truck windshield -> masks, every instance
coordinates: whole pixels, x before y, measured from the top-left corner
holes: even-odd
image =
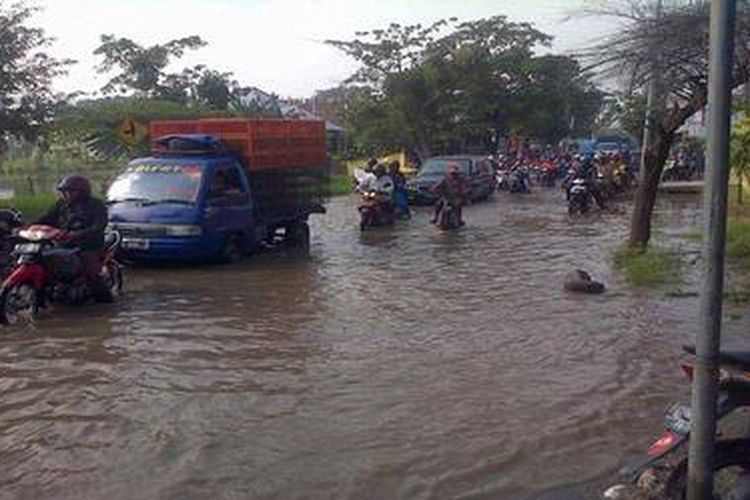
[[[196,202],[200,186],[202,171],[200,165],[158,164],[159,165],[145,164],[141,165],[130,165],[112,184],[107,194],[107,202],[112,203],[135,201],[154,204],[159,203],[175,203],[192,204]]]

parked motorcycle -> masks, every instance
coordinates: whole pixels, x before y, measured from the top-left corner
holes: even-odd
[[[78,254],[80,249],[61,247],[57,242],[64,239],[64,231],[49,226],[33,225],[18,232],[21,243],[16,244],[13,253],[17,260],[10,274],[3,283],[0,293],[0,323],[7,325],[35,319],[38,309],[52,302],[76,305],[86,301],[93,296],[86,283],[84,265]],[[122,267],[115,257],[121,242],[120,233],[113,231],[106,234],[102,262],[102,276],[111,292],[115,296],[121,292],[123,284],[123,276]]]
[[[665,429],[661,436],[649,446],[644,456],[640,457],[621,471],[624,476],[633,481],[637,481],[645,473],[666,462],[672,462],[681,454],[685,454],[689,440],[691,409],[688,405],[674,403],[667,408],[664,420]],[[715,488],[714,499],[750,499],[750,436],[737,439],[717,439],[715,447]],[[738,409],[750,407],[750,352],[722,352],[719,359],[721,370],[717,408],[717,420],[720,421]],[[687,456],[683,456],[669,472],[664,485],[664,498],[671,500],[681,500],[686,498],[687,470]],[[687,379],[692,380],[693,372],[693,361],[681,364]],[[691,347],[684,347],[686,351],[694,355],[696,351]]]
[[[382,202],[382,196],[376,192],[371,191],[362,193],[362,200],[359,207],[360,217],[360,229],[364,231],[369,228],[376,227],[390,226],[394,224],[395,220],[395,215],[393,209],[387,204]]]
[[[572,215],[577,213],[584,214],[588,212],[590,208],[592,195],[589,190],[584,179],[576,178],[572,182],[568,191],[568,213]]]

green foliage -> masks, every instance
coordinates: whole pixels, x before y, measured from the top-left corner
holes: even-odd
[[[353,193],[353,185],[352,178],[347,174],[339,174],[337,175],[331,175],[329,179],[328,191],[330,196],[337,196],[349,194]]]
[[[0,153],[4,152],[8,145],[8,138],[35,140],[44,126],[50,119],[64,97],[52,91],[52,82],[54,78],[65,73],[66,67],[74,62],[70,60],[59,60],[51,57],[43,51],[51,42],[42,29],[28,26],[28,22],[37,9],[28,6],[23,2],[8,4],[0,0]]]
[[[18,195],[8,200],[0,200],[0,208],[14,208],[20,211],[25,222],[31,222],[39,218],[43,215],[53,206],[57,199],[55,193],[42,193],[34,195]]]
[[[230,114],[195,104],[188,106],[177,102],[134,97],[119,97],[85,101],[68,106],[59,113],[54,127],[50,132],[50,142],[75,151],[83,147],[97,157],[106,158],[141,155],[149,151],[147,137],[133,147],[124,144],[117,134],[117,130],[126,119],[130,118],[146,126],[153,120],[190,119],[205,116],[217,116]]]
[[[731,168],[741,181],[747,178],[750,171],[750,117],[747,112],[743,112],[743,117],[737,124],[733,126],[731,134],[730,153],[730,164]],[[741,190],[737,192],[740,196],[739,202],[742,203]],[[743,184],[740,183],[740,190]]]
[[[616,266],[625,273],[628,281],[637,286],[656,286],[677,281],[680,275],[681,262],[677,253],[668,250],[651,247],[647,249],[622,248],[616,252],[614,258]]]
[[[519,132],[553,143],[570,133],[577,134],[587,132],[598,113],[603,95],[573,58],[559,56],[534,56],[534,48],[549,44],[550,38],[528,24],[510,22],[503,15],[459,24],[449,33],[441,37],[436,36],[451,25],[448,21],[440,21],[428,27],[391,25],[388,29],[359,34],[355,41],[327,41],[362,63],[362,68],[351,79],[367,86],[351,87],[337,93],[344,101],[346,124],[352,133],[351,145],[356,154],[371,154],[394,148],[405,148],[426,156],[435,151],[449,152],[478,148],[486,149],[493,135]]]
[[[726,246],[726,253],[728,257],[742,261],[750,266],[750,222],[743,219],[730,218],[727,223]]]
[[[172,40],[164,44],[147,47],[143,47],[126,38],[117,38],[113,35],[101,35],[101,45],[94,51],[95,55],[103,56],[103,60],[97,69],[101,73],[108,73],[115,69],[119,71],[102,89],[105,94],[120,93],[135,91],[137,95],[145,97],[164,97],[175,92],[175,85],[181,78],[177,75],[167,75],[163,72],[172,59],[182,57],[186,50],[203,47],[207,44],[199,36],[193,36]],[[167,79],[170,85],[164,84]]]

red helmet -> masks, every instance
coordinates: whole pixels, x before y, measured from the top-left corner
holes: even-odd
[[[73,174],[64,178],[57,186],[57,190],[61,192],[68,192],[77,191],[87,196],[91,195],[91,185],[88,179],[81,175]]]

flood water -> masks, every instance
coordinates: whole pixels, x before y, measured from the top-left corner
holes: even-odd
[[[127,293],[118,304],[79,309],[60,309],[42,316],[35,328],[6,330],[0,340],[0,498],[109,499],[412,499],[537,498],[565,490],[589,497],[656,434],[666,403],[689,393],[678,367],[679,345],[692,340],[698,327],[697,243],[681,236],[701,220],[697,198],[673,198],[658,205],[656,240],[681,247],[686,257],[685,283],[656,289],[631,288],[612,266],[611,253],[627,234],[628,216],[622,213],[569,220],[559,192],[539,192],[528,196],[503,194],[465,210],[466,227],[456,233],[442,233],[428,223],[430,209],[417,210],[414,219],[395,228],[360,234],[355,197],[332,199],[327,215],[314,218],[311,259],[300,262],[277,255],[261,256],[234,266],[167,269],[127,269]],[[608,292],[600,296],[572,295],[561,290],[564,274],[579,266],[607,284]],[[724,332],[725,345],[738,347],[750,340],[747,310],[728,304]]]

